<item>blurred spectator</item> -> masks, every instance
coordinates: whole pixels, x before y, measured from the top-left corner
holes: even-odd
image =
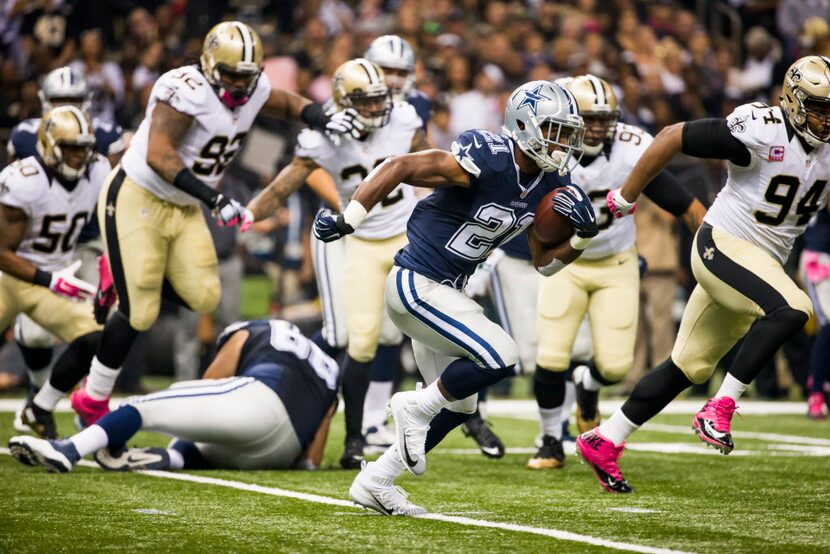
[[[744,41],[747,52],[747,58],[742,69],[734,69],[730,71],[728,85],[733,95],[737,93],[739,98],[750,99],[761,99],[766,102],[765,93],[773,84],[773,70],[780,57],[780,47],[767,30],[761,27],[752,27],[745,36]]]
[[[450,117],[450,131],[453,136],[457,136],[467,129],[486,129],[496,133],[500,133],[503,117],[503,107],[501,102],[500,93],[504,84],[504,75],[497,65],[486,64],[476,74],[474,78],[474,85],[472,90],[459,94],[451,99],[449,103]]]
[[[17,4],[25,3],[27,7],[21,23],[19,34],[22,45],[28,59],[28,65],[40,74],[44,74],[52,69],[66,65],[75,53],[79,31],[77,15],[70,4],[57,0],[22,0]]]
[[[80,59],[72,62],[71,67],[84,76],[92,94],[91,112],[93,116],[108,121],[114,121],[116,105],[124,99],[124,77],[120,67],[116,62],[104,60],[103,38],[100,30],[94,29],[84,32],[81,36]]]

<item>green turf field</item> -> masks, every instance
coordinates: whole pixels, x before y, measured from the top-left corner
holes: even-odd
[[[0,455],[0,552],[45,552],[49,551],[210,552],[598,552],[606,549],[599,541],[610,541],[623,550],[673,549],[690,552],[830,552],[830,422],[809,422],[802,415],[736,417],[736,452],[726,458],[700,445],[688,429],[690,415],[658,416],[654,430],[636,433],[621,468],[638,492],[617,497],[602,491],[588,468],[571,455],[564,469],[537,473],[523,468],[529,454],[511,453],[496,462],[473,452],[473,443],[455,431],[429,458],[429,471],[421,479],[406,475],[398,482],[410,492],[410,499],[441,515],[439,520],[382,516],[354,508],[345,502],[354,472],[330,468],[314,472],[184,472],[223,481],[207,483],[173,480],[149,474],[107,474],[95,468],[79,467],[72,474],[54,475],[19,464],[6,454]],[[495,427],[510,448],[529,448],[538,429],[533,421],[494,417]],[[333,467],[340,454],[342,420],[337,417],[326,453],[325,467]],[[12,433],[12,413],[0,413],[0,437],[3,445]],[[135,445],[164,445],[168,441],[159,435],[138,434]],[[58,414],[62,432],[71,432],[70,414]],[[288,499],[288,491],[310,495]]]

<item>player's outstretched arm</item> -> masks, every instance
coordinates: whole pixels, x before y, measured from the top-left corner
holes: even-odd
[[[306,181],[310,189],[327,205],[340,211],[342,208],[334,179],[326,170],[319,168],[311,173]]]
[[[294,192],[300,188],[307,178],[318,166],[311,158],[294,157],[290,163],[273,179],[269,185],[254,197],[246,207],[253,213],[254,221],[259,221],[273,215],[279,206]]]
[[[349,134],[355,138],[359,137],[364,128],[362,124],[357,119],[357,112],[352,108],[327,114],[321,105],[295,93],[279,89],[273,89],[263,108],[266,113],[281,119],[297,119],[314,129],[322,130],[333,135]]]

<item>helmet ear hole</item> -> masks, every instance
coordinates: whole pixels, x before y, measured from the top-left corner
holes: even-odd
[[[516,123],[517,127],[522,131],[524,131],[526,128],[524,122],[518,119],[517,118]]]

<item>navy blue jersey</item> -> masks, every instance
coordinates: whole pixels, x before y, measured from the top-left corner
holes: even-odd
[[[805,249],[817,252],[830,253],[830,214],[824,209],[818,211],[818,213],[815,219],[809,225],[806,229],[804,235],[804,245]]]
[[[520,172],[514,158],[514,143],[509,137],[482,130],[471,130],[463,132],[452,145],[452,151],[458,162],[470,176],[469,188],[455,187],[437,189],[417,204],[407,224],[408,245],[395,256],[395,263],[431,279],[461,290],[479,262],[485,259],[491,250],[519,235],[532,224],[536,207],[544,195],[556,188],[570,184],[570,176],[560,177],[557,172],[525,175]]]
[[[236,374],[255,378],[276,392],[285,406],[294,429],[304,450],[311,442],[322,420],[336,398],[339,373],[337,364],[301,333],[293,324],[280,320],[241,321],[226,328],[218,340],[220,348],[228,338],[236,332],[243,329],[250,333],[241,351]]]
[[[407,96],[407,102],[413,106],[417,114],[421,119],[423,123],[423,129],[426,133],[429,120],[431,119],[432,109],[432,102],[430,98],[422,92],[418,90],[411,90]]]
[[[40,123],[40,118],[31,118],[23,121],[13,128],[7,147],[9,156],[21,159],[31,156],[36,155],[37,134]],[[124,144],[122,139],[123,129],[116,124],[103,121],[96,118],[92,122],[96,140],[95,151],[105,156],[121,153],[124,149]]]
[[[520,234],[513,239],[501,245],[500,248],[509,256],[520,259],[530,261],[532,260],[530,249],[526,232]]]

